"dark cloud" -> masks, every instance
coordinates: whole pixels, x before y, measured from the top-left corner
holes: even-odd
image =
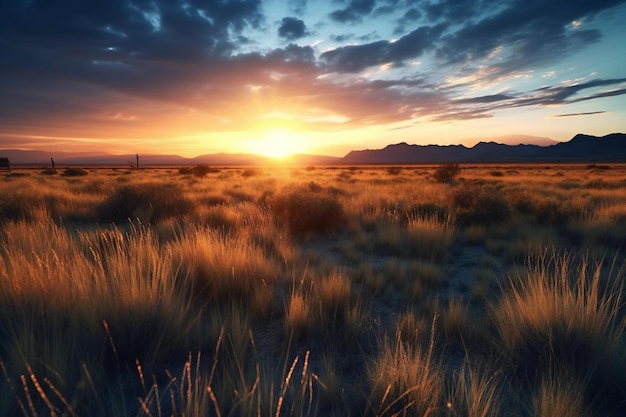
[[[483,59],[493,52],[497,47],[504,46],[506,50],[503,62],[498,65],[507,70],[525,68],[553,61],[598,40],[601,34],[596,30],[570,30],[572,21],[593,15],[600,11],[624,2],[623,0],[602,0],[593,2],[582,0],[558,0],[546,2],[542,1],[515,0],[507,4],[484,1],[477,3],[461,0],[436,3],[427,9],[430,16],[441,16],[450,22],[460,22],[461,28],[438,40],[438,55],[450,63]],[[482,14],[487,10],[494,10],[493,14]]]
[[[313,64],[315,60],[314,49],[310,46],[306,46],[302,47],[294,44],[289,44],[286,48],[282,49],[277,49],[273,51],[267,55],[267,59],[280,62],[300,62],[302,63],[307,62]]]
[[[626,78],[620,79],[597,79],[578,84],[566,86],[561,85],[545,87],[535,90],[526,96],[518,97],[513,104],[514,107],[533,105],[550,105],[567,104],[599,98],[626,94],[626,89],[612,90],[580,97],[574,97],[582,91],[593,88],[610,86],[624,84],[626,83]]]
[[[557,118],[575,117],[602,114],[606,113],[606,111],[594,111],[592,112],[570,113],[566,114],[561,114],[552,116],[552,117]]]
[[[496,2],[485,0],[445,0],[441,1],[425,2],[422,9],[429,20],[444,20],[453,23],[472,21],[477,15],[485,13],[489,14],[493,8],[497,8],[503,4],[503,2]]]
[[[0,33],[11,38],[12,43],[22,43],[24,47],[33,46],[54,50],[61,47],[66,51],[69,44],[74,45],[74,51],[80,51],[83,57],[101,54],[109,48],[114,48],[118,57],[177,58],[198,59],[231,53],[235,46],[230,38],[230,33],[237,33],[247,26],[258,26],[262,18],[259,0],[245,0],[233,2],[205,2],[194,0],[184,3],[165,1],[135,1],[113,0],[95,3],[75,0],[54,3],[41,1],[25,3],[20,7],[1,5],[0,10]]]
[[[626,88],[620,88],[581,95],[587,90],[604,87],[623,86],[626,82],[626,78],[620,79],[597,79],[578,84],[566,86],[559,85],[549,86],[534,90],[512,94],[499,94],[465,99],[449,100],[449,106],[444,113],[437,116],[435,120],[447,120],[462,119],[492,116],[494,111],[532,106],[544,106],[563,105],[615,96],[626,95]]]
[[[422,14],[417,8],[411,6],[404,14],[401,18],[397,19],[397,23],[398,25],[394,31],[395,34],[400,34],[405,33],[406,29],[405,28],[410,25],[415,26],[420,18],[421,18]]]
[[[307,0],[289,0],[289,7],[292,12],[298,15],[302,15],[305,13],[307,6]]]
[[[323,53],[320,57],[320,60],[329,67],[336,71],[345,72],[359,72],[371,66],[379,65],[388,63],[397,64],[401,64],[404,60],[420,56],[444,30],[444,26],[440,25],[436,27],[421,27],[402,37],[395,42],[383,41],[379,41],[361,45],[347,46]]]
[[[92,2],[68,0],[61,2],[32,1],[28,2],[1,2],[0,7],[0,55],[11,58],[0,64],[0,79],[5,82],[2,86],[3,104],[6,97],[11,97],[12,107],[20,111],[19,115],[14,111],[0,115],[0,123],[7,122],[12,117],[41,120],[47,114],[57,115],[59,109],[66,109],[69,115],[72,105],[79,115],[100,101],[94,97],[101,97],[112,91],[153,100],[178,103],[185,102],[185,95],[194,96],[200,85],[212,76],[217,75],[237,49],[242,30],[247,27],[259,27],[263,19],[260,0],[245,0],[230,2],[207,2],[191,0],[185,3],[149,0]],[[88,108],[81,97],[91,97],[91,104]],[[84,95],[85,86],[90,86],[89,95]]]
[[[350,0],[346,8],[336,10],[330,13],[329,17],[333,20],[340,23],[348,23],[352,24],[361,23],[364,17],[370,14],[374,8],[377,0]]]
[[[348,33],[336,35],[330,35],[329,37],[332,41],[340,43],[345,43],[350,41],[355,40],[362,42],[371,42],[375,40],[380,40],[381,36],[375,31],[368,33],[363,35],[357,36],[353,33]]]
[[[508,100],[510,100],[514,97],[504,94],[495,94],[491,95],[484,96],[465,99],[456,100],[455,103],[464,104],[490,103]]]
[[[304,21],[294,17],[284,17],[278,30],[278,34],[279,36],[288,40],[295,40],[303,37],[307,35],[307,30]]]
[[[111,0],[98,2],[33,0],[0,2],[0,134],[21,130],[62,136],[67,127],[88,123],[104,137],[109,126],[125,125],[131,137],[135,127],[153,120],[156,134],[166,136],[166,121],[177,120],[177,126],[186,126],[183,114],[201,114],[193,124],[213,131],[232,128],[234,122],[224,120],[236,118],[240,126],[253,125],[260,112],[280,111],[283,101],[294,108],[313,108],[348,117],[351,123],[392,123],[425,116],[435,120],[456,120],[492,117],[498,110],[531,106],[560,105],[626,95],[626,78],[598,79],[573,85],[555,84],[544,88],[467,97],[467,87],[499,82],[525,69],[534,69],[555,62],[601,39],[601,29],[571,26],[572,20],[590,21],[594,15],[625,0],[556,0],[552,1],[526,0],[355,0],[342,2],[330,15],[333,22],[350,23],[364,22],[368,27],[350,28],[350,32],[329,37],[339,45],[350,41],[363,42],[319,54],[312,46],[299,46],[294,42],[309,33],[301,15],[308,6],[306,0],[290,0],[288,8],[296,17],[283,18],[277,32],[287,46],[264,46],[255,34],[268,35],[270,28],[260,0],[207,1],[203,0]],[[361,79],[360,71],[382,64],[393,64],[405,78],[393,80]],[[376,32],[364,33],[375,28],[378,16],[395,20],[398,39],[392,43]],[[430,63],[437,71],[402,65],[425,55],[438,59]],[[452,75],[470,80],[465,84],[447,84]],[[242,103],[259,102],[256,113],[242,108]]]
[[[333,41],[339,43],[343,43],[348,41],[354,38],[355,35],[352,33],[347,33],[343,34],[335,35],[333,34],[328,37]]]

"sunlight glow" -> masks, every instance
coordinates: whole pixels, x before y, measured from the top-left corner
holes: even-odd
[[[303,152],[301,136],[290,130],[276,128],[267,131],[263,137],[253,142],[252,147],[253,152],[265,156],[273,158],[285,158],[293,154]]]

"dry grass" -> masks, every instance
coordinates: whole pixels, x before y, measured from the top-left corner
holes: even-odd
[[[439,413],[442,405],[441,398],[444,388],[443,370],[434,352],[434,322],[430,341],[427,346],[415,345],[404,342],[399,338],[381,342],[380,351],[367,368],[367,375],[371,388],[371,395],[369,401],[372,413],[377,416],[407,415],[416,416],[426,416]]]
[[[7,415],[123,416],[256,415],[282,416],[349,415],[481,416],[502,415],[567,415],[618,416],[626,413],[623,246],[626,235],[626,168],[618,164],[603,168],[580,166],[465,166],[452,184],[433,181],[434,167],[332,167],[259,169],[221,168],[180,174],[177,169],[91,169],[85,176],[44,175],[38,167],[0,180],[0,365],[0,408]]]

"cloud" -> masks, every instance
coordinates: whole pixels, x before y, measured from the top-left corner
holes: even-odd
[[[483,0],[478,7],[470,6],[471,1],[439,2],[427,8],[430,17],[443,17],[450,23],[459,23],[459,28],[438,40],[437,52],[439,57],[450,63],[475,62],[488,57],[493,50],[499,47],[504,47],[504,52],[500,57],[499,68],[504,72],[516,69],[531,68],[537,65],[552,62],[600,39],[601,35],[598,30],[571,29],[571,22],[584,17],[590,17],[601,11],[624,2],[621,0],[603,0],[594,2],[557,0],[552,2],[531,2],[524,0],[515,0],[508,3],[496,3]],[[484,10],[494,10],[486,14],[482,14]]]
[[[270,22],[277,22],[277,17],[267,18],[262,0],[172,2],[168,0],[110,0],[102,2],[67,0],[51,5],[45,1],[0,2],[0,55],[6,58],[0,66],[0,134],[29,129],[41,135],[59,135],[71,127],[86,135],[107,137],[112,126],[123,125],[128,137],[141,137],[146,124],[152,129],[150,134],[165,138],[174,131],[218,131],[253,126],[261,113],[293,111],[319,119],[319,113],[345,116],[345,127],[361,124],[406,122],[410,125],[419,119],[456,120],[492,117],[500,109],[567,104],[626,95],[626,78],[593,80],[559,85],[557,76],[546,80],[554,83],[543,88],[500,88],[477,93],[469,88],[499,84],[526,69],[533,69],[554,62],[603,38],[600,29],[586,25],[594,15],[624,0],[530,2],[519,0],[504,2],[492,0],[352,0],[328,11],[333,22],[365,24],[329,38],[340,47],[322,53],[310,46],[295,43],[309,33],[300,13],[310,6],[306,0],[291,0],[288,6],[293,15],[279,20],[278,35],[282,44],[264,44],[264,37],[276,42],[276,32],[270,33]],[[363,78],[360,73],[368,68],[387,64],[394,69],[382,75],[386,79]],[[381,33],[389,36],[395,25],[398,40],[382,39]],[[413,67],[408,63],[418,59],[426,64]],[[384,17],[391,27],[375,25]],[[462,81],[452,84],[445,81],[453,76]],[[358,45],[344,45],[348,42],[362,42]]]
[[[305,23],[301,20],[294,17],[284,17],[278,30],[278,34],[279,36],[288,40],[295,40],[303,37],[307,35],[307,31]]]
[[[606,111],[594,111],[592,112],[583,112],[575,113],[561,114],[551,116],[554,118],[560,118],[573,117],[584,116],[602,114],[606,113]]]
[[[288,1],[290,10],[294,13],[298,15],[303,15],[307,7],[307,0],[290,0]]]
[[[514,97],[504,94],[493,94],[495,95],[490,95],[471,98],[463,99],[456,100],[455,103],[462,104],[473,104],[490,103],[508,100],[510,100]]]
[[[359,72],[369,67],[389,63],[400,65],[407,59],[419,57],[444,30],[445,25],[439,25],[434,27],[423,26],[418,28],[394,42],[385,41],[383,40],[360,45],[351,45],[322,53],[319,60],[335,71],[346,72]]]
[[[498,7],[498,5],[502,3],[494,4],[491,2],[483,0],[456,0],[452,1],[446,0],[441,1],[425,2],[421,9],[425,12],[426,16],[430,21],[437,20],[443,20],[454,23],[472,21],[476,16],[484,13],[494,7]]]
[[[329,17],[333,20],[340,23],[348,23],[352,24],[361,23],[364,17],[371,13],[376,3],[376,0],[350,0],[349,4],[345,8],[336,10],[330,13]]]
[[[436,116],[435,120],[450,120],[492,116],[496,111],[500,110],[534,106],[542,106],[565,105],[608,97],[626,95],[626,88],[611,89],[593,93],[584,94],[586,90],[605,87],[620,86],[626,84],[626,78],[619,79],[597,79],[577,84],[548,86],[526,92],[520,92],[505,94],[499,94],[469,98],[449,100],[449,105],[442,114]],[[580,115],[597,114],[594,112],[589,113],[580,113]]]
[[[406,29],[405,28],[410,25],[415,25],[422,16],[422,14],[416,7],[410,7],[404,14],[401,18],[397,19],[397,23],[398,25],[394,31],[394,34],[400,34],[405,33]]]

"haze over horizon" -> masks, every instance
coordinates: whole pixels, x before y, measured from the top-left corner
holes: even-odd
[[[218,152],[275,155],[302,153],[342,156],[352,149],[379,148],[391,143],[472,145],[478,141],[525,135],[530,140],[567,141],[579,132],[598,136],[626,131],[626,54],[622,53],[626,31],[626,0],[575,1],[476,0],[304,0],[176,1],[154,0],[114,0],[103,2],[23,0],[0,4],[0,54],[0,149],[9,148],[82,152],[177,154],[190,157]]]

